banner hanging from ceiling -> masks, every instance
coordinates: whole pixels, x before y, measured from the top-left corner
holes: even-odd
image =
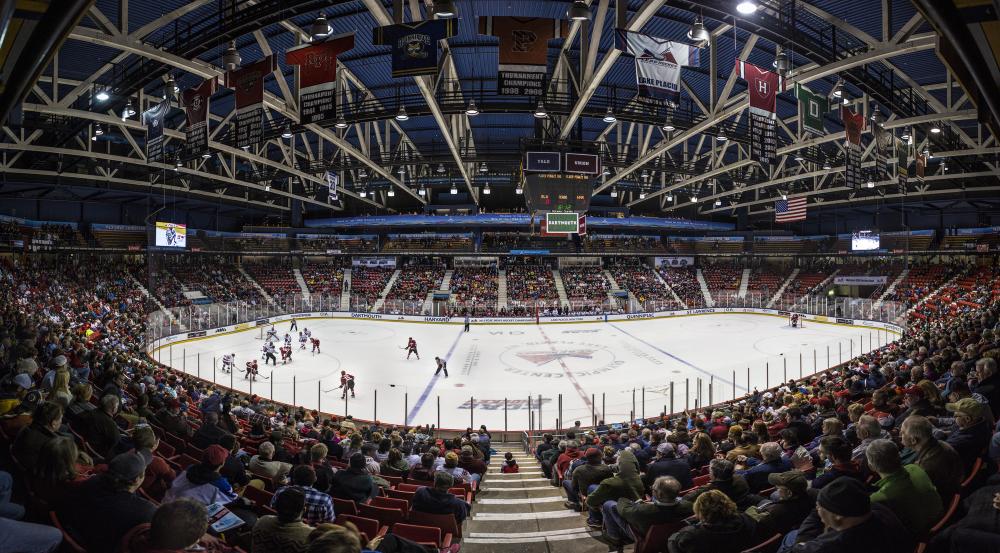
[[[275,56],[270,55],[252,64],[239,69],[226,72],[226,86],[235,90],[236,113],[235,118],[235,146],[243,148],[247,148],[252,145],[259,143],[263,140],[263,121],[264,79],[277,68]]]
[[[916,177],[919,183],[924,183],[927,160],[927,154],[922,153],[917,155],[916,156]]]
[[[142,113],[142,123],[147,127],[146,150],[147,163],[163,162],[163,127],[164,119],[170,108],[169,100],[163,100],[162,102]]]
[[[499,66],[497,90],[499,95],[532,96],[543,96],[545,91],[548,57],[548,44],[549,40],[566,36],[567,28],[566,21],[546,18],[530,18],[490,16],[479,19],[479,34],[496,36],[499,40]]]
[[[452,18],[447,19],[427,20],[409,23],[402,23],[374,28],[372,42],[376,45],[391,45],[392,61],[392,77],[400,77],[426,75],[435,75],[438,71],[438,41],[453,37],[457,32],[459,20]]]
[[[802,84],[795,83],[795,95],[799,104],[799,122],[800,128],[813,134],[820,135],[826,134],[823,122],[823,116],[829,111],[829,101],[827,97],[821,94],[816,94]]]
[[[862,178],[861,163],[861,134],[865,128],[865,121],[862,113],[854,113],[848,106],[841,106],[841,116],[846,135],[845,146],[845,176],[846,186],[850,189],[856,189],[860,187]]]
[[[749,99],[749,121],[751,145],[751,158],[767,170],[776,162],[777,137],[775,115],[777,93],[784,91],[784,79],[779,74],[759,67],[742,60],[737,60],[735,69],[741,78],[747,81],[747,91]]]
[[[298,66],[299,81],[298,92],[298,103],[300,111],[300,124],[307,124],[336,119],[336,72],[338,55],[354,48],[354,33],[329,38],[319,43],[306,44],[286,50],[285,59],[287,64]]]
[[[879,182],[890,179],[889,165],[888,161],[892,153],[893,134],[882,125],[877,123],[873,123],[872,131],[875,147],[875,172],[874,181]]]
[[[616,30],[617,48],[634,57],[638,94],[643,97],[662,100],[675,107],[679,101],[681,66],[698,66],[700,62],[700,48],[639,33],[622,30]]]
[[[209,106],[210,97],[216,92],[217,79],[213,77],[205,80],[198,86],[184,91],[182,95],[182,101],[186,116],[186,145],[188,156],[197,157],[208,152]]]
[[[909,153],[910,147],[909,140],[901,140],[897,145],[897,165],[896,169],[897,175],[897,182],[900,195],[906,195],[907,191],[907,183],[909,175]]]
[[[325,180],[328,187],[328,202],[333,202],[338,201],[339,195],[337,187],[339,183],[339,175],[332,171],[329,170],[325,172]]]

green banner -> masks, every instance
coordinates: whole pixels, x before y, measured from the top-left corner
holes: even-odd
[[[814,93],[804,86],[796,83],[795,88],[795,95],[799,102],[799,119],[801,128],[811,133],[821,135],[825,134],[825,130],[823,124],[823,115],[829,111],[829,102],[827,97],[821,94]]]
[[[546,214],[546,233],[577,233],[579,229],[579,215],[574,212],[550,212]]]

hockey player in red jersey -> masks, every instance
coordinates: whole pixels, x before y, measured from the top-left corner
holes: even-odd
[[[420,360],[419,354],[417,348],[417,344],[415,340],[409,336],[407,345],[403,349],[407,349],[407,355],[406,359],[409,359],[411,354],[415,354],[417,359]]]
[[[341,371],[341,384],[339,388],[344,390],[343,391],[341,399],[345,399],[349,391],[352,398],[356,397],[354,392],[355,382],[355,377],[352,375],[345,372],[347,371]]]
[[[317,338],[310,338],[310,339],[312,346],[312,352],[313,354],[320,353],[320,340]]]

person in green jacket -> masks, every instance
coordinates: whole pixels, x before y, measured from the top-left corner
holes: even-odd
[[[693,514],[692,503],[680,501],[678,496],[681,489],[679,481],[672,476],[660,476],[652,484],[652,501],[623,499],[605,502],[602,511],[604,515],[605,537],[609,544],[618,547],[645,535],[652,525],[679,522]]]
[[[878,473],[881,478],[875,484],[878,490],[871,494],[871,502],[881,502],[892,510],[904,525],[917,537],[925,535],[940,519],[943,513],[941,498],[927,474],[919,465],[913,464],[903,466],[898,448],[891,440],[878,439],[871,442],[865,453],[869,467]]]
[[[619,453],[617,466],[618,470],[616,475],[603,480],[597,488],[587,496],[587,504],[589,513],[587,525],[593,528],[603,528],[603,516],[601,509],[606,501],[617,501],[623,498],[633,500],[643,498],[644,488],[640,475],[638,463],[630,448],[626,448]]]

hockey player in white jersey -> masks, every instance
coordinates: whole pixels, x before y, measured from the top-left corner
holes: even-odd
[[[305,350],[307,346],[308,339],[306,336],[303,332],[299,332],[298,340],[300,345],[300,350]]]
[[[286,333],[284,337],[284,344],[285,346],[290,348],[292,344],[292,338],[290,334]]]
[[[278,335],[276,330],[273,325],[268,331],[265,340],[269,342],[279,340]]]
[[[231,373],[233,369],[235,362],[235,353],[223,355],[222,372]]]

